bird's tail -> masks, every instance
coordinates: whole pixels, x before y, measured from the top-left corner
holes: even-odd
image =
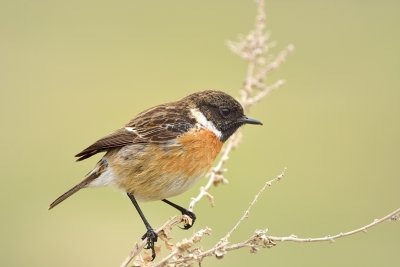
[[[79,191],[81,189],[86,187],[90,182],[96,178],[97,177],[93,177],[93,175],[89,175],[89,176],[79,183],[60,196],[50,204],[49,208],[48,208],[49,210],[53,208],[75,193]]]
[[[50,204],[49,209],[49,210],[53,208],[75,193],[79,191],[79,190],[88,186],[93,181],[97,178],[107,169],[108,165],[106,161],[104,160],[100,160],[96,166],[86,177],[86,178],[76,185],[60,196]]]

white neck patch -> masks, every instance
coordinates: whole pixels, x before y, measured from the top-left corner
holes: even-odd
[[[199,125],[203,128],[205,128],[213,132],[219,139],[222,137],[222,133],[216,128],[212,121],[208,121],[206,117],[204,115],[199,109],[195,108],[196,109],[190,109],[191,113],[196,120]]]

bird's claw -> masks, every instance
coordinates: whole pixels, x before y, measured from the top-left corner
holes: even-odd
[[[186,230],[190,229],[194,224],[194,223],[196,220],[196,215],[192,212],[188,210],[187,210],[183,212],[182,211],[182,215],[184,215],[188,216],[191,220],[191,222],[187,220],[184,220],[185,224],[184,222],[184,226],[183,228],[181,227],[179,228]]]
[[[156,232],[151,228],[149,228],[146,233],[142,236],[142,240],[147,239],[147,243],[145,249],[151,249],[152,253],[152,261],[155,259],[156,255],[154,245],[156,241],[157,243],[158,237],[158,236]]]

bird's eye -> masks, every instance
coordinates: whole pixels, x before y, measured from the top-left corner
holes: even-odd
[[[229,116],[231,111],[230,110],[229,108],[220,108],[220,112],[223,117],[227,117]]]

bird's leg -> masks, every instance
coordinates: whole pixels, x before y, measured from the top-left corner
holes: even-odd
[[[181,215],[186,215],[191,218],[192,222],[191,224],[187,223],[184,224],[184,228],[181,228],[186,230],[191,228],[193,225],[196,219],[196,215],[192,212],[166,199],[163,199],[162,201],[175,208],[181,212],[183,214]]]
[[[138,212],[147,230],[147,232],[142,236],[142,240],[146,239],[147,237],[147,245],[144,249],[151,249],[152,251],[152,259],[153,261],[156,255],[154,245],[155,242],[157,242],[158,236],[145,217],[138,204],[133,194],[129,193],[127,193],[128,196]]]

